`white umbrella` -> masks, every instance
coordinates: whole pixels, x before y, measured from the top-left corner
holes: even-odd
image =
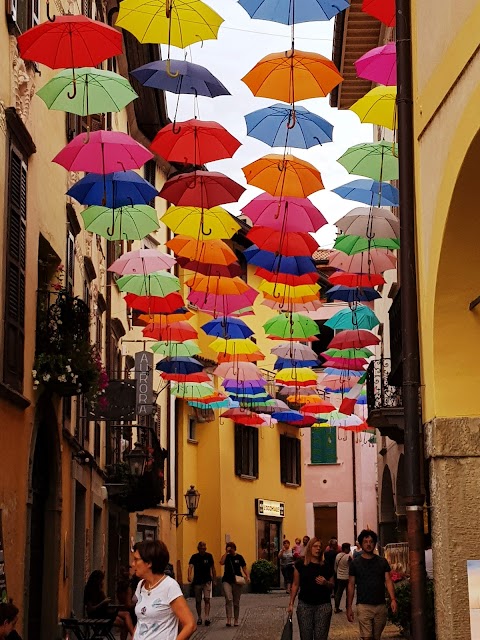
[[[393,213],[386,209],[375,207],[368,208],[364,207],[357,207],[352,210],[341,218],[334,224],[346,235],[352,235],[364,237],[385,238],[398,238],[400,233],[399,220]]]

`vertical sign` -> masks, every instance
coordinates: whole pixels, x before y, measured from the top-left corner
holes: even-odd
[[[137,384],[136,407],[136,413],[138,417],[150,415],[154,412],[153,399],[153,353],[145,351],[135,353],[135,369]]]
[[[2,522],[2,511],[0,508],[0,603],[7,603],[8,601],[7,591],[6,576],[5,568],[4,549],[3,541]]]

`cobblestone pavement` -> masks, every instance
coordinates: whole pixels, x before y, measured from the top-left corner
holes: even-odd
[[[243,594],[241,598],[239,628],[227,628],[223,598],[217,597],[212,600],[211,619],[212,623],[209,627],[199,626],[197,632],[193,635],[193,640],[252,640],[280,640],[281,634],[286,618],[286,608],[288,604],[288,596],[282,592],[277,591],[267,595]],[[352,624],[348,622],[344,613],[333,615],[329,636],[329,640],[359,640],[357,623]],[[400,636],[397,628],[393,626],[387,626],[381,640],[400,640]],[[294,618],[294,640],[299,640],[299,635],[295,617]],[[194,600],[190,598],[188,602],[196,617]]]

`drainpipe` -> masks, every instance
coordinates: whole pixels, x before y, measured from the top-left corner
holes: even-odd
[[[412,56],[411,27],[411,0],[396,0],[397,85],[400,211],[400,239],[402,249],[400,259],[401,305],[403,380],[403,399],[405,430],[406,505],[412,602],[411,611],[413,640],[426,640],[425,619],[425,596],[426,584],[423,513],[424,497],[422,493],[421,469],[422,465],[422,448],[420,443],[421,419],[419,412],[420,400],[420,358],[418,334],[417,273],[416,266],[415,193]]]
[[[352,453],[352,464],[353,486],[353,517],[354,539],[354,543],[358,542],[357,541],[358,533],[357,517],[358,519],[357,504],[357,480],[356,457],[356,450],[355,443],[356,435],[354,431],[352,431],[352,439],[351,443]]]

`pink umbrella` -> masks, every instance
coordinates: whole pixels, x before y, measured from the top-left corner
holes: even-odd
[[[395,86],[397,82],[396,55],[396,44],[393,42],[373,49],[369,51],[356,61],[355,65],[358,77],[370,80],[373,82],[387,86]]]
[[[241,381],[257,381],[266,382],[263,377],[261,372],[257,366],[252,363],[247,362],[229,363],[225,362],[217,366],[213,373],[220,377],[228,379],[235,379]]]
[[[79,134],[65,147],[56,155],[53,161],[70,171],[82,171],[100,174],[107,174],[119,171],[123,171],[141,167],[154,156],[143,146],[126,133],[111,131],[100,130],[89,134]]]
[[[358,273],[380,274],[387,270],[394,269],[396,264],[396,258],[389,250],[383,249],[371,249],[371,250],[358,253],[353,255],[349,255],[337,250],[331,252],[329,259],[329,266],[350,273],[360,274]]]
[[[277,197],[264,193],[254,199],[241,210],[254,224],[285,232],[315,232],[327,223],[322,213],[315,207],[311,201],[305,198],[287,197]]]
[[[329,367],[348,370],[357,371],[355,370],[361,371],[367,363],[364,358],[340,358],[330,357],[327,361],[322,364],[322,367]]]
[[[124,254],[111,265],[107,270],[122,275],[126,275],[137,274],[144,275],[155,272],[170,269],[176,262],[174,257],[160,252],[155,249],[140,249],[135,251],[131,251]]]
[[[327,375],[319,382],[319,386],[328,388],[337,391],[341,391],[345,389],[349,389],[359,382],[357,377],[353,377],[333,375]]]
[[[206,294],[202,292],[191,291],[188,297],[188,301],[203,311],[210,311],[214,312],[219,316],[226,316],[231,315],[235,312],[252,306],[259,293],[251,287],[244,293],[240,294],[226,295]]]

